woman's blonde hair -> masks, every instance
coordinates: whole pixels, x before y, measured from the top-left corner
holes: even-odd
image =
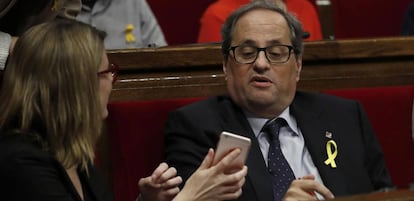
[[[3,76],[3,81],[0,96],[0,131],[19,130],[29,134],[36,133],[46,145],[44,149],[52,153],[66,169],[78,164],[82,169],[87,169],[87,164],[93,160],[95,143],[101,131],[102,123],[102,109],[99,97],[99,80],[97,75],[105,49],[103,43],[104,34],[86,24],[72,20],[58,19],[32,27],[19,38],[10,57]]]

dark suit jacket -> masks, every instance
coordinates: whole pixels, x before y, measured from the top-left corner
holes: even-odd
[[[296,119],[299,127],[304,135],[305,143],[324,183],[336,196],[348,195],[368,192],[385,187],[392,186],[384,161],[381,149],[364,111],[358,102],[339,98],[331,96],[297,92],[291,107],[291,113]],[[266,201],[273,200],[271,180],[257,141],[251,128],[241,109],[237,106],[226,96],[216,97],[181,108],[170,114],[165,130],[166,136],[166,160],[168,164],[177,168],[179,174],[186,180],[199,165],[210,147],[214,148],[222,131],[228,131],[252,138],[252,146],[246,164],[248,168],[248,174],[242,195],[238,200],[253,201]],[[337,168],[333,168],[323,163],[327,158],[326,144],[329,139],[325,135],[326,131],[332,132],[332,138],[337,144],[338,154],[335,160]]]
[[[55,158],[47,152],[41,150],[37,144],[32,140],[22,136],[22,134],[18,135],[14,134],[0,137],[0,199],[10,201],[81,201],[81,200],[70,180],[65,170]],[[84,171],[79,171],[80,177],[83,187],[84,194],[87,194],[85,201],[113,201],[113,196],[99,176],[94,166],[90,165],[89,170],[89,176]]]
[[[400,35],[405,36],[413,36],[414,34],[414,2],[411,2],[408,7],[405,14],[404,15],[401,27],[400,34]]]
[[[72,19],[75,19],[78,14],[81,10],[81,0],[61,0],[57,1],[51,0],[38,0],[34,1],[20,0],[0,0],[0,31],[8,33],[13,36],[19,36],[26,30],[32,26],[55,18],[56,17],[60,17]],[[56,11],[51,11],[46,16],[44,10],[49,10],[55,2],[57,3],[56,7]]]

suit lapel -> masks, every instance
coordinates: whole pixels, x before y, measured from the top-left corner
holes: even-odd
[[[335,169],[323,162],[328,158],[327,155],[326,143],[330,140],[335,140],[335,132],[332,128],[329,118],[324,116],[324,111],[319,108],[323,108],[323,103],[308,98],[299,92],[298,92],[293,103],[292,102],[291,111],[292,115],[296,118],[297,123],[303,135],[305,142],[305,144],[311,156],[314,163],[317,168],[325,186],[335,194],[339,195],[343,195],[347,190],[341,169],[342,166],[338,165]],[[326,138],[326,132],[332,132],[332,138]],[[344,163],[338,160],[341,157],[337,157],[334,161],[338,164]]]
[[[272,182],[269,176],[259,145],[258,141],[253,132],[248,122],[240,108],[235,105],[229,99],[225,99],[224,104],[219,104],[224,107],[219,111],[221,111],[222,119],[224,119],[222,126],[224,130],[236,133],[250,138],[252,143],[250,151],[245,165],[249,168],[248,171],[247,180],[245,186],[249,183],[254,191],[257,199],[257,201],[266,201],[273,200]]]

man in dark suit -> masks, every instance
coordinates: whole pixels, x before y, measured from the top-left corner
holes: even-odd
[[[296,91],[296,85],[300,78],[303,48],[302,37],[303,31],[300,24],[294,17],[273,5],[262,2],[254,2],[235,11],[226,21],[222,28],[223,44],[222,42],[223,66],[229,96],[218,96],[181,108],[170,114],[166,127],[166,162],[177,169],[185,181],[197,167],[210,147],[215,147],[222,131],[232,132],[251,138],[252,143],[246,164],[249,169],[242,195],[238,200],[253,201],[281,200],[273,193],[281,189],[273,188],[275,174],[268,171],[268,151],[271,144],[267,135],[262,129],[267,122],[282,118],[285,123],[279,131],[280,148],[294,175],[283,192],[285,200],[311,200],[369,192],[392,186],[390,178],[386,169],[382,152],[374,133],[360,104],[355,101],[324,95]]]

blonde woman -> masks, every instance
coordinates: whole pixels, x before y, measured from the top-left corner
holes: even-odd
[[[88,25],[72,20],[61,19],[34,26],[22,35],[17,42],[4,74],[0,97],[0,193],[2,200],[15,201],[39,200],[44,201],[112,201],[113,197],[100,178],[93,165],[95,143],[99,136],[104,118],[108,115],[106,106],[117,72],[117,66],[109,63],[103,43],[104,34]],[[177,177],[174,169],[162,163],[151,177],[142,179],[140,183],[142,198],[154,201],[169,200],[217,200],[232,199],[240,196],[247,168],[242,166],[238,172],[231,174],[224,174],[225,170],[240,151],[235,150],[229,154],[218,164],[213,166],[211,161],[214,154],[211,150],[198,170],[179,194],[177,186],[181,183],[181,178]]]

